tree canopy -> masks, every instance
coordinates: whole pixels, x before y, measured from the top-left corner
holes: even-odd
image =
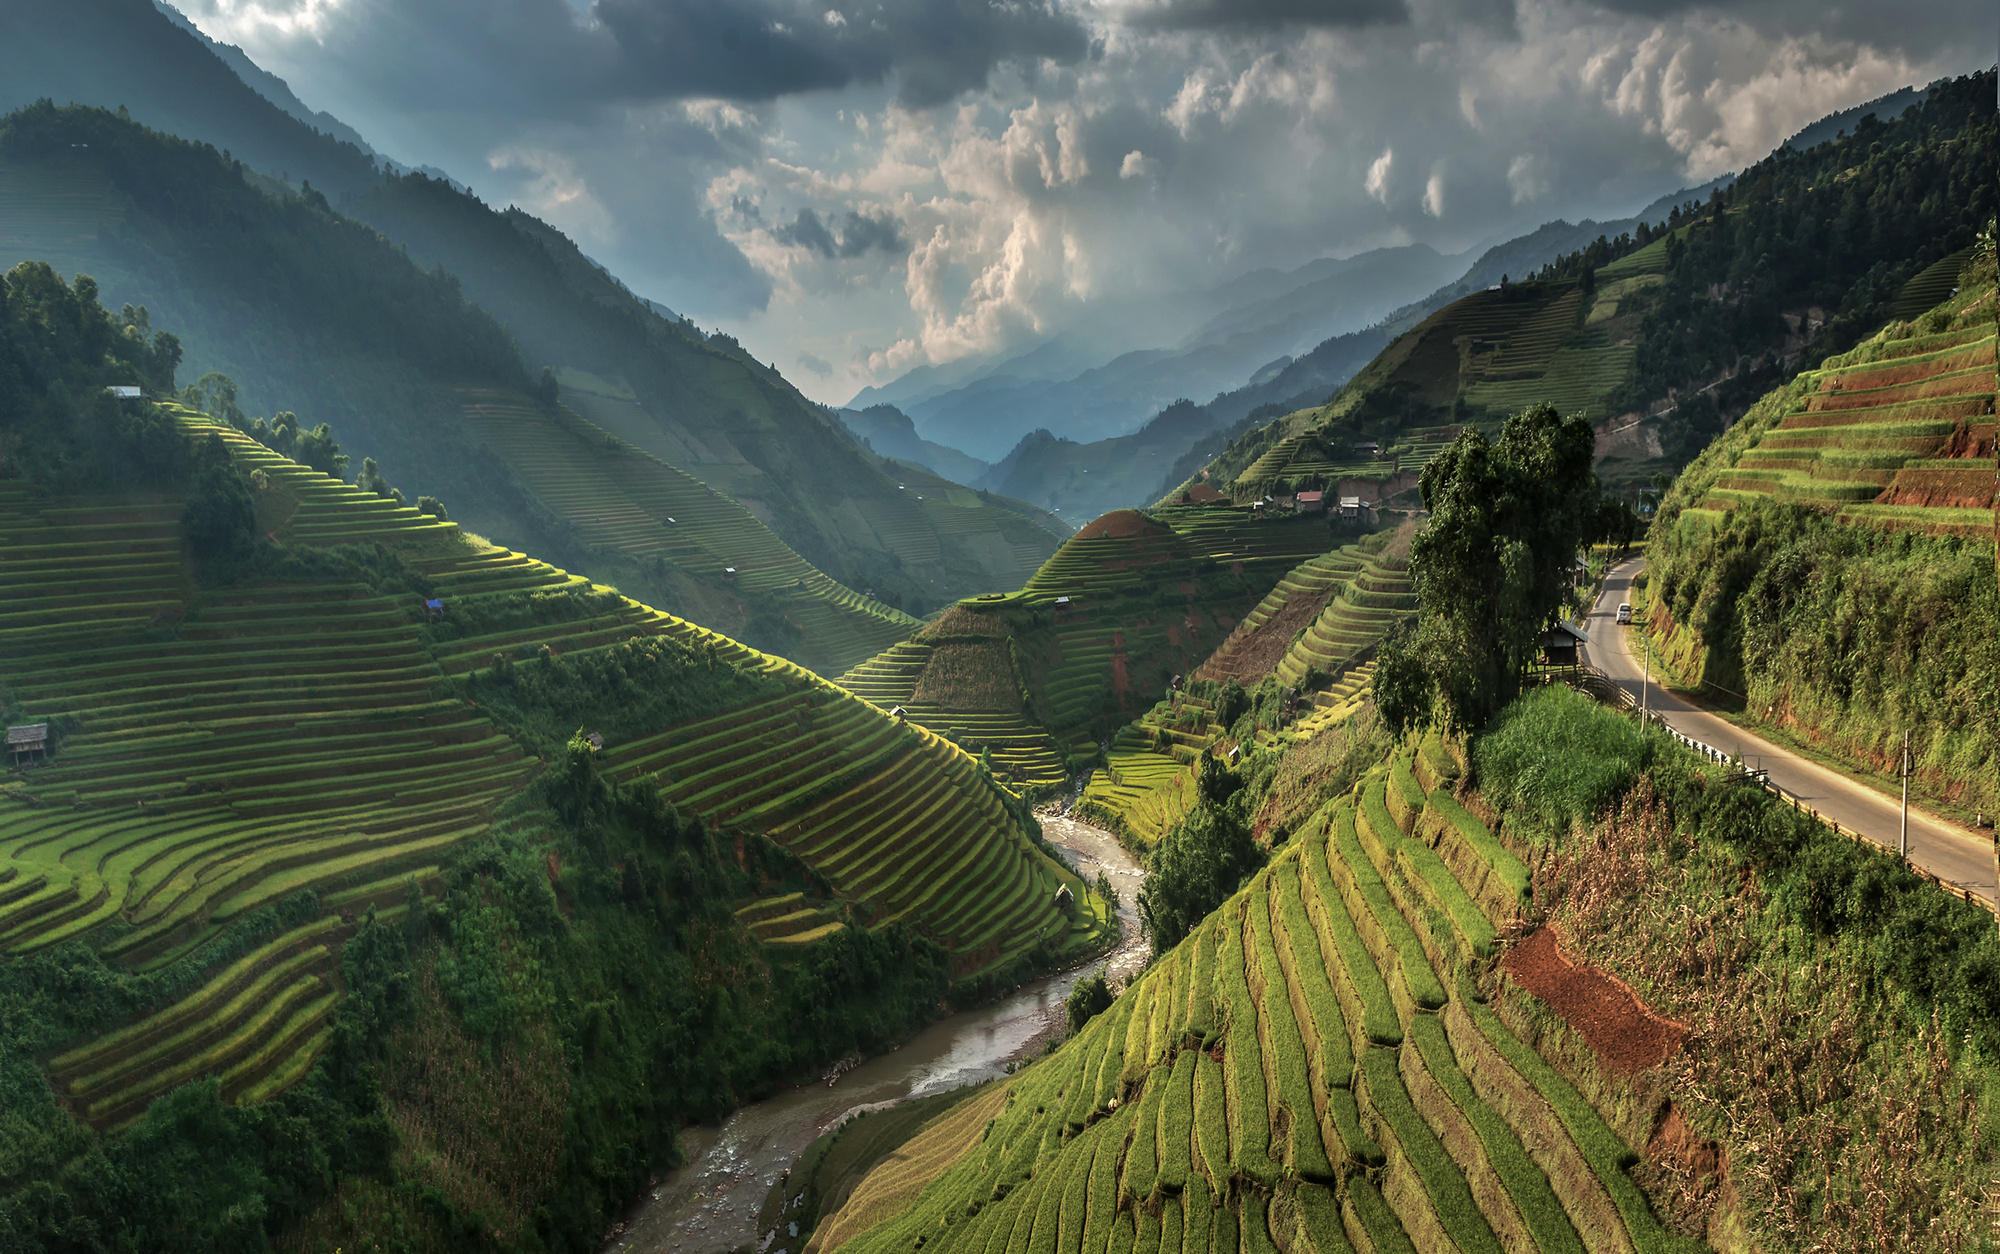
[[[1414,540],[1409,570],[1420,603],[1416,628],[1394,634],[1382,644],[1374,684],[1375,700],[1392,732],[1441,724],[1460,733],[1479,730],[1520,690],[1522,676],[1569,589],[1574,554],[1595,532],[1603,515],[1593,466],[1594,431],[1582,416],[1563,417],[1543,404],[1509,418],[1495,441],[1473,428],[1468,428],[1422,472],[1419,489],[1432,521]]]
[[[1149,853],[1146,862],[1147,876],[1138,895],[1138,910],[1156,956],[1167,952],[1235,891],[1239,884],[1262,864],[1263,858],[1252,836],[1241,804],[1236,802],[1243,780],[1211,753],[1203,755],[1198,780],[1199,799],[1194,809],[1170,830]]]

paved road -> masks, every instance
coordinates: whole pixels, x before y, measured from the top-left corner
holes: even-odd
[[[1766,769],[1774,782],[1846,831],[1858,831],[1875,843],[1893,852],[1898,842],[1900,810],[1898,802],[1766,740],[1655,684],[1650,687],[1648,705],[1680,733],[1726,752],[1740,753],[1747,767]],[[1991,838],[1919,810],[1913,803],[1910,812],[1910,848],[1913,862],[1943,879],[1996,900],[1996,868]],[[1631,578],[1644,568],[1644,558],[1633,558],[1612,569],[1585,627],[1592,643],[1584,650],[1590,662],[1637,698],[1641,688],[1642,660],[1632,652],[1631,629],[1616,626],[1615,606],[1630,599]]]

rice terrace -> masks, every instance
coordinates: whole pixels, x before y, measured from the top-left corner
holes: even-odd
[[[486,4],[72,0],[0,13],[0,858],[0,1253],[591,1251],[632,1254],[2000,1254],[2000,68],[1978,5],[1678,6],[1518,0],[1500,8],[1123,0]]]

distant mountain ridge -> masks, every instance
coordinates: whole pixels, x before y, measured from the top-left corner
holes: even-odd
[[[900,472],[727,335],[710,335],[642,300],[552,228],[520,210],[495,211],[443,178],[383,171],[371,150],[328,134],[266,99],[211,47],[144,0],[78,0],[58,6],[10,6],[0,11],[0,41],[13,51],[21,69],[0,82],[0,111],[48,98],[126,107],[138,122],[210,144],[257,172],[256,181],[274,195],[313,199],[386,235],[424,269],[441,269],[517,343],[530,373],[547,364],[567,380],[592,381],[566,398],[601,428],[738,499],[805,559],[843,583],[921,610],[967,594],[1013,586],[1053,550],[1058,538],[1023,508],[899,491]],[[253,320],[216,321],[219,311],[276,295],[246,292],[208,308],[176,310],[193,365],[230,358],[251,409],[323,407],[357,454],[380,455],[388,472],[410,481],[457,468],[393,460],[391,446],[410,453],[415,445],[385,420],[394,404],[327,385],[311,351],[258,343]],[[138,273],[107,255],[104,239],[78,234],[65,245],[69,257],[104,280],[107,298],[128,299],[116,279]],[[542,549],[573,563],[578,555],[549,533]],[[148,300],[172,301],[172,288],[155,285]],[[240,351],[218,353],[225,330]],[[283,86],[266,75],[258,80],[276,94]]]
[[[1665,228],[1599,240],[1507,285],[1473,290],[1404,330],[1326,404],[1261,410],[1233,432],[1229,448],[1200,471],[1211,484],[1237,497],[1285,488],[1370,480],[1400,491],[1423,460],[1464,424],[1490,425],[1528,405],[1548,402],[1599,424],[1600,476],[1627,487],[1684,463],[1794,362],[1841,351],[1893,309],[1906,282],[1970,244],[1994,205],[1992,71],[1933,84],[1890,122],[1866,112],[1842,140],[1800,148],[1787,143],[1708,198],[1674,209]],[[1366,442],[1378,443],[1386,460],[1362,453]]]

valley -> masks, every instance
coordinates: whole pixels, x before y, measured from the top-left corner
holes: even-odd
[[[1624,62],[1551,69],[1531,121],[1508,75],[1476,80],[1460,59],[1539,38],[1528,6],[1512,31],[1193,6],[963,5],[804,12],[659,1],[494,11],[441,43],[431,7],[77,4],[0,10],[16,69],[0,95],[0,1250],[991,1254],[1980,1254],[2000,1241],[2000,333],[1996,69],[1895,44],[1878,14],[1839,14],[1849,46],[1775,12],[1727,27],[1743,58],[1674,57],[1720,119],[1759,101],[1756,131],[1661,129],[1636,50],[1618,101],[1575,94]],[[1770,26],[1847,71],[1808,93],[1742,83]],[[1709,19],[1577,8],[1552,59]],[[1380,75],[1406,62],[1446,106],[1415,110]]]

